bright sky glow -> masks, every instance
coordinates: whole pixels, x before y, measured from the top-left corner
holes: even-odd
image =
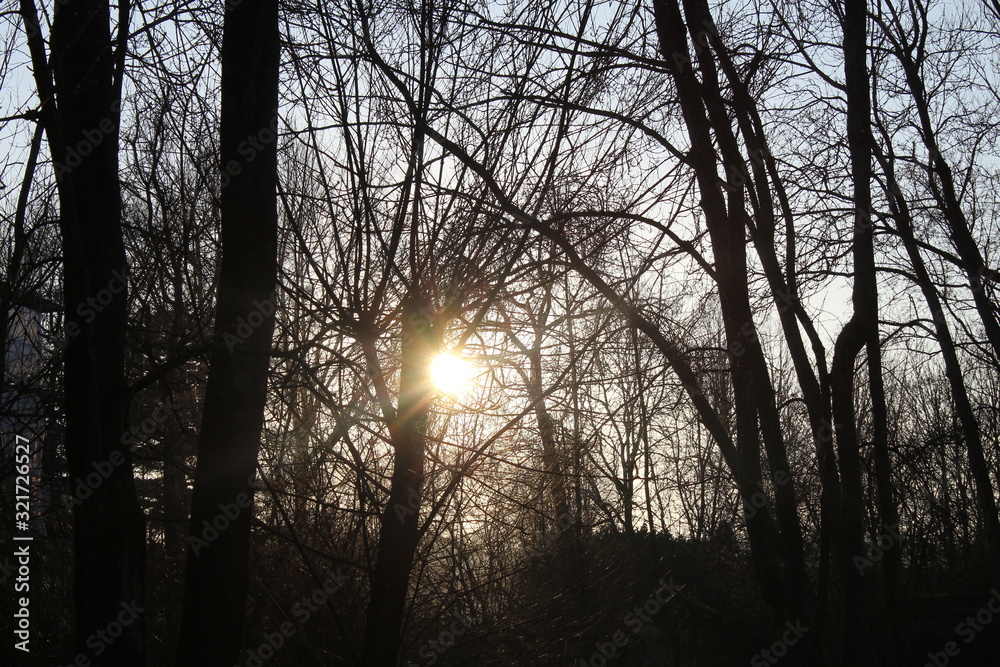
[[[433,360],[431,364],[430,373],[432,384],[441,392],[454,398],[462,395],[471,390],[474,372],[474,368],[471,363],[467,361],[449,353],[440,353]]]

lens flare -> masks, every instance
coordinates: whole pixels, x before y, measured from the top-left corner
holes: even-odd
[[[461,396],[471,390],[474,367],[467,361],[449,353],[440,353],[433,359],[430,369],[431,382],[438,391],[453,397]]]

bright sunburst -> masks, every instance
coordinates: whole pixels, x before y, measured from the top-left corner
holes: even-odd
[[[453,397],[459,396],[471,390],[474,367],[467,361],[449,353],[440,353],[432,361],[430,371],[431,380],[434,386],[441,392]]]

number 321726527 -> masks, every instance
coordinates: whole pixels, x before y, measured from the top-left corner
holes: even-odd
[[[15,497],[16,504],[15,517],[15,522],[28,522],[30,514],[29,495],[30,474],[29,455],[29,440],[21,435],[16,436],[15,463],[17,476],[15,482],[16,486]]]

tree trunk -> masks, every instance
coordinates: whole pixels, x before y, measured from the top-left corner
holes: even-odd
[[[546,293],[546,303],[543,307],[543,315],[540,321],[536,322],[534,344],[527,351],[529,363],[529,380],[527,386],[528,399],[533,406],[540,440],[542,445],[542,457],[545,474],[549,476],[546,486],[550,491],[555,508],[557,526],[570,519],[570,507],[557,439],[557,426],[547,409],[543,384],[541,345],[544,339],[545,316],[549,311],[550,295]]]
[[[394,451],[394,467],[390,485],[390,495],[383,511],[375,566],[371,580],[371,591],[363,640],[362,664],[366,667],[394,667],[401,647],[401,636],[410,576],[419,539],[419,513],[423,502],[422,491],[424,476],[425,443],[429,403],[431,396],[430,363],[439,346],[436,329],[429,318],[429,302],[418,296],[408,298],[403,302],[400,382],[397,414],[390,426],[390,435]]]
[[[44,127],[43,123],[38,123],[35,128],[22,181],[15,212],[12,236],[13,245],[4,283],[0,290],[0,383],[6,383],[6,363],[11,321],[10,310],[24,305],[21,301],[32,296],[23,290],[19,282],[21,280],[22,264],[28,240],[25,228],[25,221],[30,190],[34,180],[38,157],[40,153]]]
[[[1000,570],[1000,519],[994,490],[985,456],[979,424],[969,397],[954,341],[946,319],[941,301],[921,255],[915,236],[907,202],[898,187],[890,162],[886,166],[890,200],[897,229],[911,262],[917,282],[928,306],[945,365],[945,371],[951,390],[969,458],[970,470],[976,486],[976,495],[979,505],[991,558]]]
[[[728,208],[717,170],[716,151],[712,141],[713,127],[727,164],[742,163],[728,117],[724,110],[718,76],[711,56],[698,57],[703,80],[699,84],[690,65],[684,21],[676,0],[657,0],[654,5],[664,62],[676,85],[691,144],[689,162],[695,173],[701,195],[700,205],[705,217],[712,243],[717,281],[730,361],[735,403],[740,471],[749,487],[757,487],[755,494],[764,494],[760,458],[760,443],[762,438],[772,474],[784,482],[774,484],[778,524],[781,529],[780,548],[784,566],[782,599],[770,599],[775,622],[782,623],[786,614],[799,620],[805,616],[806,581],[801,530],[797,513],[797,501],[779,421],[775,398],[762,348],[759,343],[749,299],[746,230],[751,226],[745,209],[743,183],[730,186]],[[691,39],[698,40],[701,27],[711,27],[712,23],[707,4],[685,1]],[[749,525],[756,508],[745,498]],[[768,556],[757,552],[755,562]]]
[[[177,659],[177,665],[231,665],[238,661],[245,614],[249,569],[249,548],[253,511],[253,485],[262,428],[275,309],[277,261],[276,151],[279,47],[278,13],[276,0],[245,0],[226,5],[222,51],[221,154],[222,171],[221,230],[222,251],[215,325],[216,344],[211,355],[195,474],[185,591]]]
[[[853,315],[836,340],[830,376],[832,401],[841,471],[843,516],[840,559],[844,590],[843,613],[843,665],[875,665],[876,658],[870,632],[869,607],[871,600],[861,571],[855,566],[854,556],[864,556],[864,493],[861,468],[860,443],[855,414],[854,372],[857,355],[868,345],[869,357],[878,344],[878,310],[875,274],[870,182],[872,174],[871,169],[869,82],[867,67],[867,0],[845,0],[844,33],[845,76],[847,97],[847,131],[854,191],[854,254]],[[869,358],[870,365],[878,362]],[[878,388],[872,387],[873,396]]]
[[[815,620],[817,628],[806,641],[818,645],[823,639],[828,595],[832,536],[838,533],[840,524],[840,482],[834,453],[832,420],[825,348],[812,321],[802,307],[798,297],[795,264],[796,252],[794,218],[788,196],[775,161],[769,150],[766,133],[753,96],[719,34],[705,2],[699,2],[699,24],[707,28],[705,34],[733,91],[732,109],[746,146],[748,159],[744,160],[739,153],[735,134],[726,131],[725,136],[734,163],[728,188],[746,181],[756,197],[750,197],[755,224],[748,227],[771,291],[808,414],[822,482],[820,540],[820,553]],[[786,228],[786,264],[783,277],[776,250],[777,209],[784,215]],[[800,323],[805,330],[815,355],[818,374],[812,368],[799,327]],[[716,100],[717,109],[722,109],[721,100]]]
[[[68,0],[56,8],[51,37],[51,75],[46,64],[33,2],[21,2],[42,106],[42,117],[52,154],[60,203],[60,223],[64,264],[66,449],[74,502],[74,574],[75,648],[95,665],[145,665],[144,628],[145,521],[136,492],[129,449],[122,443],[127,419],[127,396],[124,371],[125,336],[127,321],[127,267],[121,221],[121,197],[118,176],[119,91],[116,87],[109,4],[100,0]],[[123,615],[131,620],[98,657],[86,641]],[[97,470],[109,470],[108,477],[85,498],[78,482]]]
[[[985,332],[998,364],[1000,364],[1000,322],[997,317],[996,308],[987,294],[988,283],[997,279],[996,273],[989,270],[974,238],[958,198],[951,167],[939,150],[936,133],[931,120],[928,98],[920,73],[919,63],[914,62],[909,53],[901,49],[895,52],[903,67],[909,87],[917,109],[922,138],[929,152],[930,166],[928,173],[931,189],[947,222],[952,240],[965,269],[976,308],[984,325]],[[939,183],[934,182],[933,175],[938,177]]]

